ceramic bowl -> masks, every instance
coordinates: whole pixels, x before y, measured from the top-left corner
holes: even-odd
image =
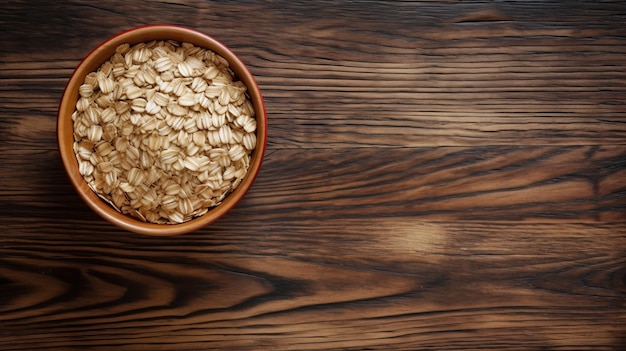
[[[230,49],[211,37],[195,30],[176,26],[164,25],[154,25],[135,28],[121,33],[107,40],[98,46],[85,57],[75,70],[68,82],[62,97],[59,108],[57,126],[58,147],[63,164],[71,183],[85,203],[102,218],[119,227],[129,231],[142,234],[159,236],[176,235],[194,231],[213,223],[228,212],[241,200],[251,187],[260,169],[265,151],[267,136],[267,119],[261,94],[253,76],[243,63]],[[255,109],[257,124],[255,149],[252,154],[248,171],[238,187],[232,192],[218,205],[210,209],[206,214],[180,224],[163,224],[147,223],[119,212],[104,201],[90,188],[79,171],[78,161],[73,148],[74,140],[71,116],[75,109],[79,94],[79,88],[88,73],[95,71],[114,54],[116,49],[120,44],[127,43],[131,45],[149,41],[171,40],[190,43],[196,46],[211,50],[227,60],[236,77],[246,85],[250,100]]]

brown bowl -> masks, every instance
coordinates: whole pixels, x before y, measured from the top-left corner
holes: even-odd
[[[109,222],[128,231],[155,236],[177,235],[194,231],[206,226],[223,216],[237,204],[249,190],[259,171],[265,151],[267,136],[267,122],[264,104],[258,87],[251,73],[235,54],[222,44],[209,36],[188,28],[166,25],[154,25],[135,28],[117,35],[105,41],[88,54],[78,66],[68,82],[60,104],[57,125],[57,135],[60,154],[64,166],[73,186],[81,197],[92,210]],[[73,149],[74,137],[71,116],[75,109],[79,94],[78,91],[87,74],[96,70],[113,55],[119,44],[127,43],[131,45],[155,40],[174,40],[180,42],[187,42],[203,48],[211,50],[226,59],[237,78],[246,85],[250,99],[255,110],[257,123],[256,147],[252,154],[249,168],[246,175],[236,189],[219,204],[201,216],[180,224],[158,224],[144,222],[119,212],[104,201],[90,188],[79,171],[78,161]]]

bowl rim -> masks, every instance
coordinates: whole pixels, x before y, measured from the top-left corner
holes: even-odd
[[[165,24],[153,24],[131,28],[110,37],[93,48],[79,63],[66,83],[58,109],[57,122],[57,140],[58,150],[65,170],[74,188],[85,203],[101,217],[116,226],[131,232],[155,236],[173,236],[198,230],[218,220],[239,203],[251,187],[259,172],[265,154],[267,139],[267,118],[265,106],[259,87],[253,75],[236,54],[218,40],[197,30],[182,26]],[[118,45],[125,43],[134,44],[153,40],[175,40],[181,42],[186,41],[211,50],[226,59],[238,78],[246,85],[255,109],[257,124],[257,143],[246,175],[236,189],[231,192],[220,204],[210,209],[206,214],[180,224],[159,224],[144,222],[118,212],[103,200],[92,190],[79,172],[77,160],[73,150],[73,125],[71,118],[78,96],[78,86],[84,81],[84,76],[101,66],[103,62],[110,58]],[[100,56],[105,57],[100,61],[93,60]],[[75,87],[76,91],[70,91],[70,87]],[[68,127],[72,131],[68,137]]]

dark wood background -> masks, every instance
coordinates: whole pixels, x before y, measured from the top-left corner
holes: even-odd
[[[626,4],[622,1],[114,1],[2,1],[0,16],[0,350],[626,350]],[[270,124],[268,151],[259,177],[243,202],[216,224],[180,237],[154,238],[120,231],[91,212],[72,189],[62,169],[55,140],[56,111],[64,86],[76,65],[97,44],[122,30],[153,22],[184,25],[214,36],[236,52],[256,77],[264,95]]]

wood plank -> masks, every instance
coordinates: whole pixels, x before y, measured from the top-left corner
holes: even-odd
[[[543,2],[509,3],[487,6],[483,3],[370,3],[366,6],[306,4],[302,2],[274,4],[230,4],[219,7],[193,1],[180,3],[197,9],[209,19],[219,18],[222,25],[200,24],[170,3],[152,2],[151,9],[169,14],[172,23],[187,24],[214,35],[231,46],[252,69],[264,93],[271,124],[270,145],[277,147],[399,146],[406,147],[496,145],[569,145],[626,144],[626,132],[624,96],[626,92],[624,63],[626,33],[621,25],[614,25],[623,18],[624,4],[584,2],[557,7]],[[8,27],[2,47],[14,47],[28,35],[47,50],[45,55],[32,54],[32,61],[24,63],[20,51],[1,50],[0,78],[4,83],[0,93],[4,115],[25,107],[53,119],[60,93],[74,66],[96,44],[117,32],[120,28],[100,26],[88,36],[62,41],[53,35],[44,38],[26,23],[19,31]],[[106,6],[96,7],[78,1],[73,5],[38,9],[32,17],[46,10],[67,15],[73,13],[85,20],[75,23],[77,32],[93,28],[88,18],[98,14],[103,20],[120,21],[119,14]],[[269,20],[284,23],[284,30],[276,32],[266,25]],[[125,5],[127,19],[145,9]],[[29,7],[19,2],[15,7],[22,10]],[[264,11],[265,17],[255,16],[256,11]]]
[[[564,222],[626,222],[626,202],[623,195],[626,190],[626,146],[554,146],[518,146],[514,147],[492,146],[488,147],[406,148],[299,149],[272,150],[267,156],[259,176],[248,195],[234,210],[232,215],[262,221],[297,217],[311,221],[321,218],[357,218],[409,216],[431,221],[468,220]],[[0,148],[0,160],[6,169],[0,180],[3,202],[0,217],[9,218],[38,216],[75,218],[66,209],[77,210],[76,216],[89,215],[89,210],[72,189],[62,168],[56,150],[26,150],[12,146]]]
[[[592,349],[624,344],[623,326],[626,322],[624,277],[626,234],[623,225],[477,223],[425,223],[410,217],[384,220],[325,219],[308,226],[297,219],[250,224],[242,221],[217,224],[213,229],[171,240],[122,233],[114,239],[95,228],[90,232],[41,236],[33,223],[35,237],[0,237],[0,347],[4,350],[87,347],[99,350],[122,346],[129,350],[171,348],[174,342],[178,350],[239,348],[252,350],[272,346],[288,350],[343,348],[399,349],[432,348],[451,349],[533,348],[574,349],[583,344]],[[22,231],[25,225],[8,229]]]
[[[242,207],[267,219],[294,216],[361,218],[372,216],[411,216],[434,220],[461,220],[612,221],[624,221],[626,213],[623,193],[625,188],[624,149],[619,147],[489,147],[483,148],[391,149],[315,150],[292,151],[279,149],[268,157],[265,167],[273,172],[261,174],[248,201]]]

